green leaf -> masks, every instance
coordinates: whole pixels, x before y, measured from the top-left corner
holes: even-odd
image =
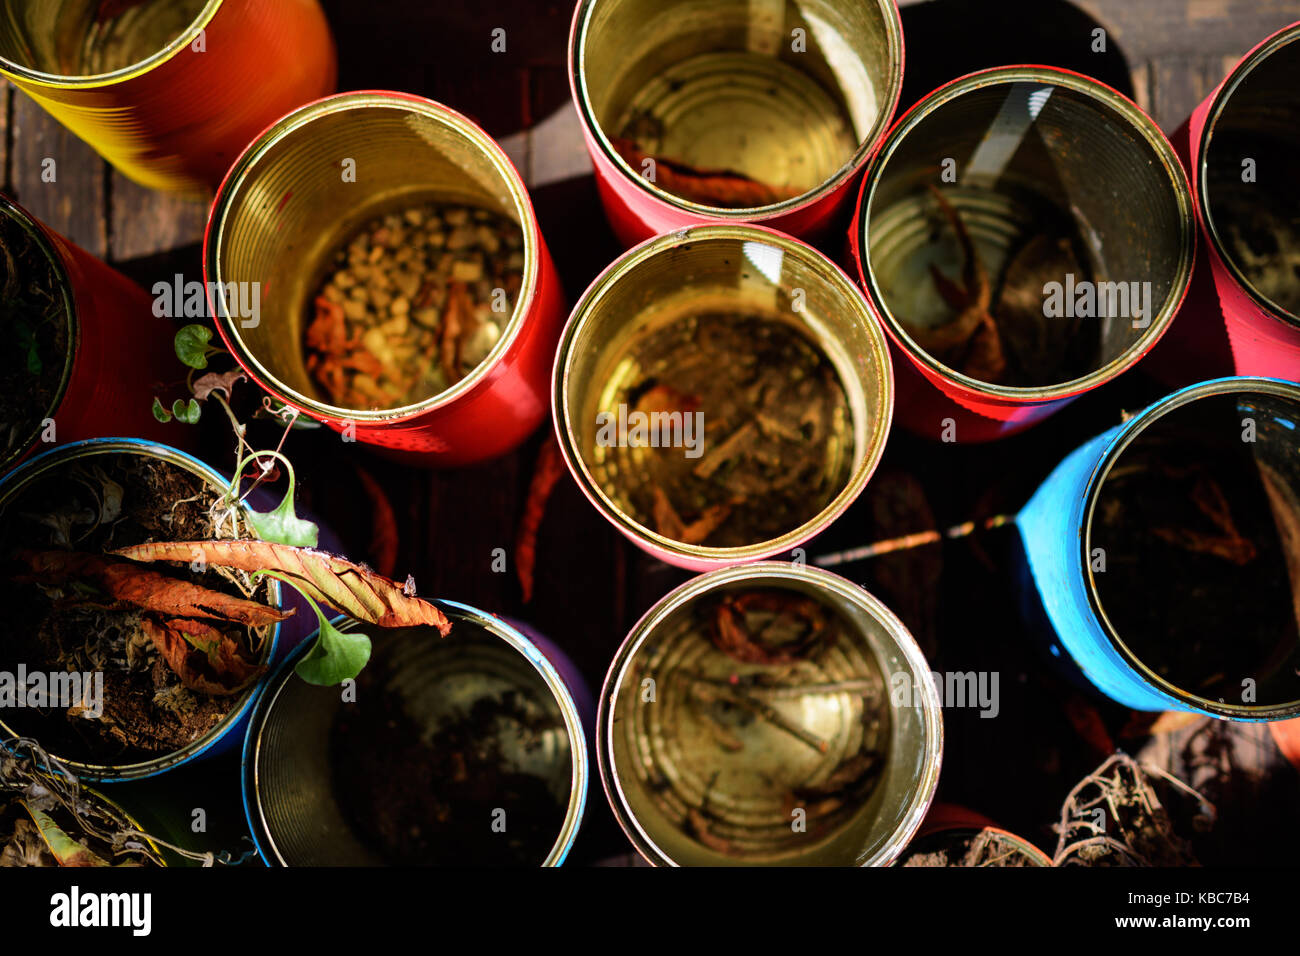
[[[294,509],[295,475],[292,465],[286,457],[277,452],[268,451],[249,456],[239,463],[231,487],[232,491],[238,488],[245,466],[260,457],[273,457],[284,465],[289,478],[285,496],[277,508],[265,513],[254,510],[245,503],[246,520],[261,539],[295,547],[315,548],[318,543],[319,528],[315,523],[298,517]]]
[[[159,399],[155,396],[153,403],[152,409],[154,417],[159,421],[165,423],[170,422],[173,416],[162,404]]]
[[[201,409],[197,401],[192,398],[187,403],[179,399],[175,400],[172,407],[172,414],[180,421],[190,424],[196,424],[200,417]]]
[[[39,375],[43,368],[43,364],[35,347],[28,349],[26,363],[28,372],[33,375]]]
[[[207,367],[207,355],[212,334],[212,330],[201,324],[190,324],[180,329],[175,335],[174,344],[176,355],[185,365],[198,369]]]
[[[357,677],[367,664],[371,654],[371,640],[365,633],[340,631],[327,621],[316,607],[320,626],[316,642],[295,667],[296,673],[307,683],[322,686],[332,686]]]

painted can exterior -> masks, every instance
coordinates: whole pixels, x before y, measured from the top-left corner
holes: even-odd
[[[288,110],[334,91],[337,69],[334,43],[318,0],[209,0],[193,24],[163,49],[137,65],[94,76],[59,76],[31,69],[0,57],[0,72],[129,178],[145,186],[172,191],[210,193],[236,156],[261,129]]]
[[[168,319],[154,316],[151,297],[131,280],[48,228],[6,197],[0,197],[0,214],[12,218],[30,234],[52,263],[70,321],[64,373],[52,407],[39,413],[53,419],[53,446],[82,439],[124,434],[187,446],[192,442],[192,430],[179,425],[165,425],[155,419],[150,408],[161,384],[183,379],[184,369],[174,355],[173,338],[177,327]],[[45,428],[35,420],[25,450],[7,460],[0,459],[0,469],[12,468],[24,456],[43,448]]]
[[[1293,384],[1278,379],[1226,378],[1202,383],[1177,391],[1119,425],[1082,444],[1062,460],[1017,515],[1016,523],[1022,539],[1029,572],[1059,645],[1049,648],[1055,654],[1066,653],[1096,689],[1119,704],[1144,711],[1180,710],[1246,721],[1276,719],[1286,714],[1254,715],[1245,707],[1231,707],[1217,713],[1188,701],[1143,676],[1120,650],[1098,617],[1086,570],[1086,535],[1091,507],[1112,460],[1126,442],[1163,411],[1196,396],[1271,384],[1294,388]]]
[[[616,737],[620,730],[619,696],[627,694],[627,678],[645,673],[638,669],[638,656],[655,643],[655,633],[682,608],[701,597],[736,584],[803,588],[828,606],[853,609],[854,614],[864,614],[880,626],[883,650],[876,653],[885,682],[890,682],[890,666],[911,675],[914,703],[891,707],[890,765],[882,772],[882,781],[898,775],[883,801],[871,852],[855,847],[858,866],[889,866],[902,852],[924,822],[937,788],[943,750],[943,723],[942,708],[924,656],[905,626],[870,593],[840,576],[815,567],[779,562],[757,562],[742,566],[719,569],[693,578],[664,596],[631,628],[611,663],[601,690],[597,728],[597,765],[605,793],[618,822],[637,851],[653,867],[691,866],[691,861],[678,859],[660,845],[664,842],[638,812],[634,770],[625,762],[620,765]],[[821,858],[786,860],[785,864],[823,865]],[[633,682],[632,692],[640,693],[640,680]],[[824,846],[808,851],[813,858]]]
[[[468,621],[488,629],[521,654],[542,676],[559,705],[568,733],[572,766],[570,802],[563,829],[543,866],[552,867],[563,865],[580,830],[587,799],[590,771],[587,719],[583,709],[591,709],[591,693],[574,665],[555,644],[527,626],[521,631],[514,622],[457,602],[437,600],[436,604],[452,622]],[[260,687],[243,740],[241,762],[242,796],[246,820],[261,861],[270,867],[294,865],[283,858],[275,843],[275,829],[283,825],[302,826],[302,820],[286,816],[285,808],[269,806],[263,799],[259,783],[258,756],[266,738],[267,719],[284,685],[293,678],[296,665],[315,642],[315,632],[282,661],[274,672]],[[352,629],[356,624],[340,614],[330,622],[343,630]]]
[[[314,262],[289,256],[295,272],[273,280],[270,273],[286,255],[278,244],[286,223],[302,221],[327,202],[346,203],[346,193],[331,201],[319,173],[345,190],[360,190],[358,183],[342,181],[338,168],[345,149],[359,144],[348,136],[361,136],[388,113],[400,114],[426,141],[422,148],[441,149],[452,162],[489,167],[517,214],[524,237],[525,265],[520,297],[496,347],[480,365],[458,383],[431,398],[397,409],[355,410],[329,405],[309,393],[310,385],[295,387],[270,368],[270,359],[303,349],[290,321],[273,321],[278,338],[249,343],[259,332],[246,330],[218,294],[209,301],[220,336],[253,381],[280,401],[337,431],[403,462],[432,468],[474,464],[513,450],[546,418],[551,366],[565,311],[562,288],[523,182],[500,146],[468,118],[434,101],[405,93],[369,91],[329,96],[282,117],[247,148],[218,189],[204,236],[204,272],[206,283],[232,282],[232,262],[256,241],[266,250],[246,275],[261,285],[262,310],[291,309],[295,286]],[[402,163],[412,147],[387,143],[381,129],[371,146],[388,152],[391,178],[370,169],[370,182],[396,180],[403,188],[421,185],[403,177]],[[275,190],[276,205],[263,209],[267,189]],[[306,150],[285,158],[282,150],[296,145]],[[332,158],[327,165],[316,162],[322,152]]]
[[[1232,96],[1234,87],[1260,62],[1281,47],[1300,40],[1300,22],[1284,28],[1263,41],[1244,57],[1212,93],[1194,111],[1189,121],[1189,167],[1205,255],[1217,294],[1230,350],[1233,370],[1236,375],[1272,377],[1300,381],[1300,320],[1259,296],[1227,260],[1220,236],[1213,226],[1204,187],[1208,148],[1216,120]],[[1187,349],[1194,351],[1203,344],[1202,340],[1187,343]]]
[[[263,678],[243,692],[225,718],[199,739],[171,754],[130,765],[90,765],[61,758],[62,762],[84,780],[104,783],[124,782],[152,777],[190,762],[230,751],[237,747],[252,712],[254,701],[266,678]],[[83,456],[105,453],[137,453],[161,459],[190,471],[222,489],[228,486],[230,480],[205,463],[176,448],[135,438],[96,438],[72,443],[36,456],[0,480],[0,507],[29,480],[48,465]],[[263,659],[264,663],[275,659],[282,625],[278,623],[272,627]],[[282,607],[282,590],[278,581],[270,580],[268,586],[274,606]],[[6,735],[13,732],[1,720],[0,728]]]
[[[931,439],[986,442],[1016,434],[1044,420],[1073,400],[1123,373],[1147,355],[1164,335],[1185,298],[1194,263],[1194,236],[1191,189],[1172,145],[1149,116],[1127,97],[1094,79],[1061,68],[1022,65],[980,71],[952,81],[923,98],[894,124],[869,162],[860,187],[854,218],[848,233],[847,252],[851,267],[887,334],[898,383],[897,420],[910,431]],[[894,318],[878,292],[868,250],[868,213],[874,189],[901,137],[930,112],[966,92],[1001,83],[1040,82],[1087,94],[1111,108],[1156,152],[1168,173],[1170,189],[1186,217],[1183,260],[1172,293],[1137,345],[1106,366],[1072,382],[1052,386],[1016,388],[986,384],[947,368],[916,346]]]
[[[838,216],[849,208],[861,170],[878,145],[896,109],[902,85],[904,49],[901,19],[895,0],[881,0],[888,38],[890,85],[879,106],[879,116],[866,141],[860,145],[853,158],[828,181],[812,192],[773,206],[733,210],[707,206],[675,196],[649,184],[619,156],[593,116],[586,89],[583,49],[585,28],[599,0],[580,0],[576,6],[569,39],[568,71],[571,94],[581,120],[585,144],[593,165],[597,188],[611,228],[625,248],[654,236],[697,224],[749,222],[765,225],[802,238],[816,238],[841,221]],[[633,17],[629,29],[639,29]]]

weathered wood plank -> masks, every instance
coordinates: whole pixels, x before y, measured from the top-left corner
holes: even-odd
[[[107,253],[108,229],[106,210],[106,163],[84,142],[68,131],[25,94],[14,92],[12,130],[11,185],[16,198],[30,212],[48,226],[89,251],[102,257]]]
[[[208,201],[177,196],[146,188],[135,183],[115,170],[111,170],[109,184],[110,205],[109,212],[109,258],[113,261],[130,260],[201,242],[208,211]]]

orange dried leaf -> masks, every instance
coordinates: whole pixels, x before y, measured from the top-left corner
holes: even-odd
[[[385,627],[434,626],[445,636],[451,628],[450,622],[432,603],[414,596],[412,584],[400,585],[368,568],[324,552],[257,540],[223,540],[219,541],[157,542],[121,549],[118,554],[140,562],[190,562],[197,554],[209,565],[239,569],[248,572],[273,571],[281,575],[313,600],[332,607],[357,620]]]
[[[181,619],[159,620],[145,618],[142,623],[144,631],[158,649],[163,659],[188,689],[211,696],[229,696],[244,690],[264,669],[245,658],[239,646],[221,631],[201,621]]]
[[[38,580],[56,584],[75,579],[92,583],[106,593],[112,600],[171,617],[208,618],[257,627],[282,621],[293,613],[161,574],[125,560],[79,552],[36,552],[24,550],[18,555],[32,570]],[[188,563],[197,557],[193,549],[178,553],[177,561]]]

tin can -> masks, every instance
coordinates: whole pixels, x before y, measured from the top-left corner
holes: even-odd
[[[1250,51],[1194,112],[1189,121],[1189,165],[1208,266],[1211,271],[1231,354],[1234,373],[1300,380],[1300,288],[1287,255],[1294,256],[1300,238],[1284,211],[1295,204],[1295,151],[1300,142],[1292,94],[1300,57],[1300,22],[1277,32]],[[1180,348],[1193,354],[1208,348],[1214,339],[1184,337],[1179,329]]]
[[[601,199],[614,232],[627,247],[656,234],[703,222],[760,222],[805,238],[825,231],[852,199],[853,184],[895,111],[902,83],[903,41],[900,18],[894,0],[853,0],[847,3],[722,0],[581,0],[575,11],[569,46],[569,78]]]
[[[329,28],[317,0],[154,0],[150,3],[113,5],[63,2],[25,4],[23,13],[6,16],[0,26],[0,72],[128,177],[148,187],[183,192],[211,192],[236,156],[263,127],[292,108],[333,91],[336,77],[336,56]]]
[[[500,756],[502,768],[543,777],[563,809],[553,843],[535,862],[544,866],[560,866],[569,853],[581,824],[587,796],[589,756],[578,703],[587,693],[572,665],[554,645],[539,646],[501,618],[456,602],[435,601],[453,625],[445,639],[430,627],[372,632],[373,654],[367,667],[390,666],[392,675],[382,693],[398,697],[401,710],[417,723],[427,742],[448,719],[473,711],[476,704],[513,693],[532,702],[563,726],[562,732],[546,731],[539,740],[526,741],[521,727],[499,729],[491,740],[475,741]],[[373,841],[343,814],[338,787],[341,773],[332,744],[333,727],[346,708],[338,688],[312,686],[296,676],[293,667],[313,642],[307,642],[286,659],[260,695],[244,743],[242,765],[244,810],[260,856],[269,866],[382,865],[384,861]],[[512,818],[531,811],[502,792],[503,832],[491,831],[491,819],[456,821],[462,830],[481,824],[486,841],[509,834]],[[356,622],[339,617],[333,623],[345,632],[359,627]],[[446,860],[447,865],[480,862],[477,858]],[[416,774],[421,769],[413,764],[403,769]]]
[[[66,344],[64,354],[57,357],[62,366],[48,403],[33,409],[28,420],[11,425],[15,430],[10,452],[0,458],[0,473],[41,445],[124,433],[146,438],[186,440],[187,436],[179,427],[166,428],[151,414],[152,401],[158,384],[183,378],[183,370],[173,351],[174,326],[169,320],[154,316],[151,301],[145,291],[115,270],[46,227],[7,197],[0,196],[0,214],[19,230],[51,268],[56,286],[52,291],[62,310],[49,320],[62,324],[57,338]],[[17,281],[33,281],[31,276],[19,275]]]
[[[571,473],[589,500],[628,539],[654,557],[687,569],[704,570],[767,557],[795,548],[828,526],[861,492],[882,456],[893,409],[893,381],[885,338],[853,283],[829,259],[796,239],[753,225],[702,225],[649,240],[624,254],[595,279],[576,305],[563,332],[555,361],[552,410],[560,448]],[[733,394],[698,396],[691,389],[709,384],[725,367],[762,368],[773,359],[738,351],[755,341],[772,342],[776,331],[803,355],[818,354],[818,369],[798,374],[813,380],[819,372],[837,381],[842,401],[804,446],[779,444],[777,467],[787,474],[811,462],[819,464],[818,483],[786,523],[768,522],[763,538],[715,545],[672,535],[659,518],[657,468],[670,466],[697,474],[741,432],[770,427],[727,414]],[[696,346],[704,335],[703,317],[732,313],[756,317],[752,333],[709,365],[708,355],[689,342],[675,342],[675,329],[695,330]],[[635,421],[652,380],[671,395],[665,422],[680,414],[681,434],[639,436]],[[776,500],[754,491],[752,508],[767,509]],[[719,422],[735,432],[723,439],[710,431]],[[689,382],[679,378],[689,364],[700,365]],[[749,514],[747,505],[735,505],[736,518]]]
[[[471,121],[447,107],[420,97],[394,92],[355,92],[328,97],[283,117],[247,148],[218,191],[204,236],[204,268],[218,331],[249,377],[282,402],[350,437],[415,465],[454,466],[486,460],[514,448],[545,419],[550,368],[563,317],[562,290],[523,183],[502,149]],[[403,407],[362,410],[331,405],[311,379],[304,358],[304,327],[317,280],[335,249],[368,219],[432,199],[483,206],[516,221],[523,233],[523,281],[510,317],[492,351],[470,374],[437,395]],[[232,317],[224,291],[230,282],[255,284],[260,290],[260,319]]]
[[[694,578],[662,598],[629,632],[609,669],[601,695],[597,731],[599,772],[615,816],[638,851],[654,866],[731,865],[889,865],[921,826],[937,786],[943,743],[942,712],[929,667],[910,633],[886,607],[857,585],[824,570],[793,564],[766,562],[714,571]],[[828,622],[819,645],[780,666],[741,662],[713,645],[705,623],[721,607],[755,592],[812,602]],[[871,776],[846,783],[867,752]],[[839,784],[843,788],[835,798],[826,793]]]
[[[1026,839],[999,827],[990,819],[963,806],[936,802],[931,807],[916,835],[907,849],[911,852],[932,852],[955,842],[986,832],[996,836],[1003,845],[1010,845],[1029,861],[1028,866],[1049,867],[1053,865],[1051,858],[1039,848]]]
[[[36,456],[0,480],[0,521],[7,519],[6,511],[22,492],[44,475],[69,463],[99,456],[133,455],[162,461],[199,477],[216,490],[224,493],[230,481],[208,465],[173,447],[132,438],[100,438],[72,443]],[[106,783],[122,782],[151,777],[195,760],[225,752],[235,747],[249,717],[260,682],[241,692],[225,716],[208,731],[189,744],[169,754],[128,764],[94,764],[65,758],[58,754],[50,754],[83,779]],[[263,645],[261,662],[264,666],[275,656],[281,625],[275,623]],[[267,584],[272,606],[282,607],[279,582],[270,579]],[[21,735],[19,730],[0,718],[0,733]],[[245,525],[245,536],[253,536],[252,530]]]
[[[1300,715],[1300,691],[1285,680],[1287,658],[1300,655],[1294,608],[1295,515],[1300,487],[1296,427],[1300,417],[1300,386],[1274,378],[1217,379],[1180,390],[1076,449],[1045,480],[1016,518],[1030,574],[1054,633],[1053,655],[1068,655],[1096,689],[1122,705],[1141,710],[1183,710],[1236,720],[1277,720]],[[1181,604],[1205,626],[1192,628],[1232,660],[1209,688],[1233,688],[1219,694],[1186,675],[1212,658],[1192,639],[1178,653],[1179,668],[1162,664],[1149,634],[1134,626],[1121,589],[1134,573],[1145,574],[1135,592],[1158,615],[1169,604]],[[1123,525],[1133,525],[1134,506],[1148,508],[1143,533],[1179,549],[1172,554],[1205,555],[1210,564],[1153,565],[1145,550],[1124,545]],[[1258,471],[1257,487],[1228,485],[1226,474],[1184,464],[1195,455],[1214,468],[1239,453]],[[1255,654],[1252,642],[1259,609],[1276,607],[1279,621],[1266,652]],[[1196,508],[1203,523],[1188,529],[1158,510],[1161,498]],[[1224,604],[1213,579],[1232,582],[1244,573],[1254,592]],[[1123,498],[1117,488],[1148,472],[1156,481]],[[1278,544],[1272,551],[1257,519],[1262,512]],[[1229,610],[1234,622],[1231,633],[1215,622]],[[1195,480],[1190,493],[1177,482],[1190,475]],[[1158,452],[1163,465],[1146,464]],[[1216,458],[1203,451],[1211,446],[1220,450]],[[1252,533],[1243,545],[1241,528]]]
[[[1192,201],[1185,175],[1169,142],[1150,118],[1125,97],[1095,80],[1053,67],[1015,66],[977,72],[947,84],[918,103],[892,128],[866,170],[848,244],[857,274],[892,343],[900,390],[899,419],[916,434],[951,441],[987,441],[1023,430],[1137,363],[1171,324],[1190,280],[1194,250]],[[935,356],[937,342],[979,303],[977,267],[983,272],[984,312],[998,315],[994,337],[985,326]],[[997,357],[980,351],[997,340]],[[963,229],[973,252],[963,249]]]

